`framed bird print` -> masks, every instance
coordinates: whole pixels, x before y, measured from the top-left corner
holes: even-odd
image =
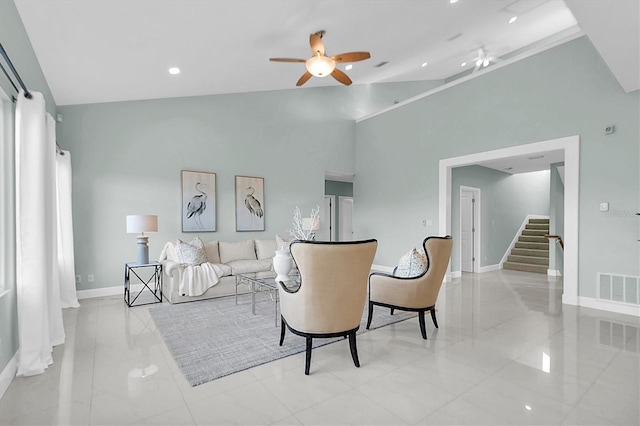
[[[216,231],[216,173],[181,170],[182,196],[182,232],[209,232]]]
[[[243,176],[235,176],[236,212],[236,231],[265,231],[265,210],[264,187],[264,178]]]

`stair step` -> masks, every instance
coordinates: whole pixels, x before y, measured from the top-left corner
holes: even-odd
[[[548,242],[543,243],[533,242],[523,242],[519,241],[515,243],[515,248],[530,249],[540,250],[544,250],[548,251],[549,247],[549,246]]]
[[[547,246],[547,250],[528,249],[524,248],[513,248],[510,255],[523,256],[544,257],[548,258],[549,256],[549,251]]]
[[[525,229],[530,230],[543,230],[548,232],[549,228],[549,224],[526,224],[525,227]]]
[[[549,266],[549,258],[547,257],[522,256],[516,255],[511,254],[513,255],[509,255],[507,261],[510,262],[527,264],[542,265]]]
[[[521,235],[532,236],[541,236],[543,237],[548,234],[548,229],[524,229]]]
[[[545,243],[549,243],[545,237],[541,236],[533,236],[521,235],[517,241],[524,242]]]
[[[547,274],[548,267],[543,265],[537,265],[527,264],[512,262],[503,262],[503,269],[516,270],[518,271],[531,272],[543,274]]]
[[[547,218],[543,218],[545,219],[529,219],[529,224],[549,224],[549,219]]]

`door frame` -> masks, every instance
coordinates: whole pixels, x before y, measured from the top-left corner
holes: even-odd
[[[336,241],[336,196],[334,195],[325,194],[324,197],[326,201],[327,197],[330,201],[330,210],[328,224],[328,228],[329,232],[328,239],[330,241]],[[325,219],[325,223],[327,222]],[[325,212],[326,214],[326,209]]]
[[[462,191],[472,192],[473,196],[476,201],[474,209],[473,222],[473,226],[476,232],[473,232],[473,247],[474,259],[472,262],[472,272],[477,273],[481,272],[480,262],[481,256],[481,206],[481,188],[460,185],[459,190],[460,203],[459,214],[459,218],[458,227],[459,225],[458,236],[462,234]],[[459,247],[460,271],[463,272],[462,265],[462,245],[460,242]]]
[[[565,174],[564,233],[565,234],[564,267],[565,276],[563,282],[564,289],[562,299],[563,303],[573,305],[579,305],[578,291],[579,269],[578,245],[579,215],[579,187],[580,139],[579,135],[565,137],[500,149],[439,160],[439,231],[441,235],[451,235],[451,174],[452,168],[475,164],[483,161],[542,153],[547,151],[564,150]],[[451,279],[451,267],[450,265],[446,276]]]

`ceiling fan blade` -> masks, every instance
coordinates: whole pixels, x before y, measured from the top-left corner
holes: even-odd
[[[315,56],[319,52],[321,56],[325,56],[325,49],[324,45],[320,36],[316,34],[311,34],[310,37],[310,43],[311,49],[314,55]]]
[[[338,55],[332,56],[332,58],[336,63],[353,62],[369,59],[371,57],[369,52],[351,52],[347,53],[343,53]]]
[[[289,58],[271,58],[268,60],[278,62],[300,62],[305,63],[306,61],[305,59]]]
[[[350,78],[343,72],[337,68],[335,68],[333,72],[331,74],[337,81],[347,86],[352,84],[352,82]]]
[[[301,86],[309,80],[312,76],[313,75],[308,72],[308,71],[304,74],[302,75],[296,84],[296,86]]]

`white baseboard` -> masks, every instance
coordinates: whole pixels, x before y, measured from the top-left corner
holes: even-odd
[[[502,269],[500,264],[496,264],[494,265],[489,265],[480,267],[478,271],[475,273],[483,273]],[[451,278],[460,278],[462,274],[462,271],[451,271],[450,274]]]
[[[547,271],[547,275],[550,276],[557,277],[562,276],[562,273],[558,270],[548,269]]]
[[[7,365],[0,374],[0,400],[8,388],[13,379],[16,375],[18,367],[18,358],[19,354],[20,353],[16,352]]]
[[[480,267],[478,273],[483,273],[493,271],[502,269],[500,264],[495,264],[493,265],[489,265]]]
[[[393,271],[394,267],[392,267],[381,265],[373,264],[371,268],[372,271],[377,271],[391,274]]]
[[[100,297],[104,297],[115,296],[119,295],[124,296],[124,286],[123,285],[119,286],[109,287],[95,289],[85,290],[80,290],[76,292],[77,296],[79,300]],[[143,284],[136,284],[130,286],[131,292],[139,292],[143,288]]]
[[[636,305],[620,302],[605,300],[582,296],[578,296],[578,302],[579,306],[590,308],[638,317],[640,317],[640,305]]]

